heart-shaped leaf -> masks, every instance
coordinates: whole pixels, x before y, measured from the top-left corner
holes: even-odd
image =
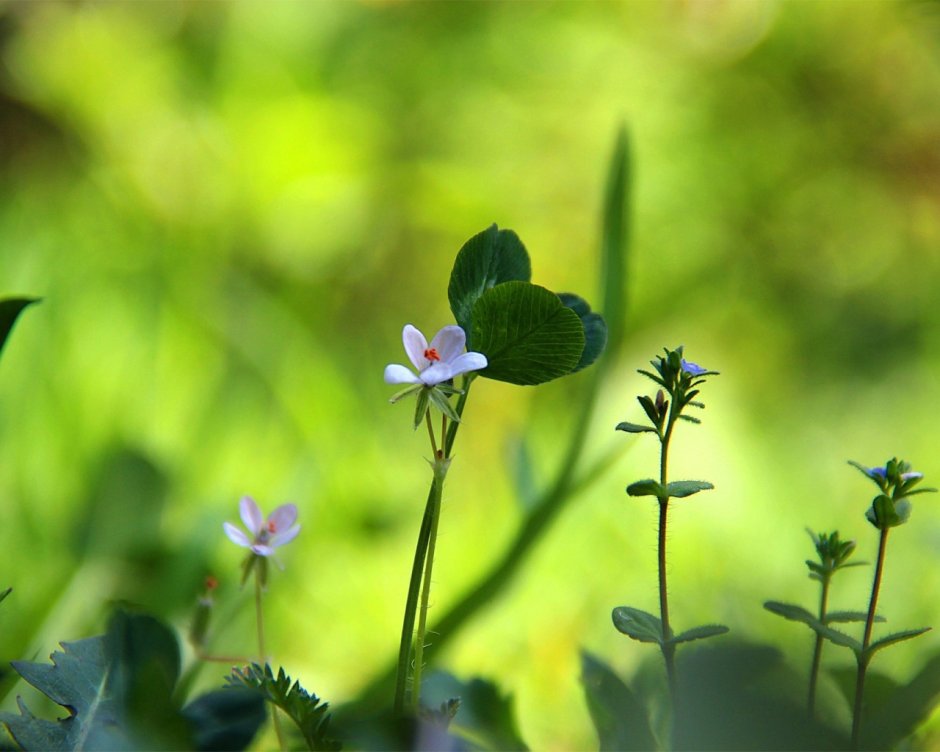
[[[617,630],[633,639],[643,642],[663,644],[662,624],[660,619],[649,613],[635,608],[623,606],[613,609],[612,616],[613,623]]]
[[[473,309],[478,299],[488,290],[499,284],[510,281],[529,281],[531,277],[531,267],[527,251],[517,235],[511,230],[499,230],[496,224],[469,239],[459,251],[452,269],[448,290],[450,306],[456,321],[466,332],[468,349],[480,350],[472,337]]]
[[[570,373],[577,365],[584,349],[585,339],[583,327],[576,313],[562,304],[558,296],[544,288],[525,282],[504,282],[484,292],[473,307],[473,349],[484,354],[488,360],[488,367],[480,372],[482,376],[519,385],[535,385]]]

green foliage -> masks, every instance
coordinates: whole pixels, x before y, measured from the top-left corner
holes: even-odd
[[[531,267],[528,253],[516,233],[511,230],[501,230],[494,224],[485,230],[469,239],[458,252],[451,274],[448,289],[448,297],[455,319],[467,335],[467,346],[469,350],[478,350],[478,344],[472,337],[473,309],[478,299],[488,290],[499,284],[510,281],[529,281],[531,277]]]
[[[850,567],[862,566],[867,563],[862,561],[851,562],[847,561],[857,548],[854,540],[841,541],[838,532],[816,534],[807,528],[808,533],[813,541],[819,559],[818,563],[809,560],[805,561],[810,571],[809,577],[821,582],[828,581],[836,571]],[[865,619],[864,612],[861,620]]]
[[[52,654],[53,665],[16,660],[12,666],[26,681],[68,711],[68,717],[55,723],[32,715],[25,703],[18,698],[20,714],[0,713],[0,720],[23,750],[116,749],[202,749],[224,736],[230,749],[246,748],[263,720],[263,703],[242,698],[234,703],[203,697],[181,710],[174,705],[171,695],[179,674],[179,650],[174,633],[153,617],[119,611],[111,618],[105,635],[62,644],[63,650]]]
[[[585,347],[585,333],[581,320],[573,310],[565,306],[557,295],[541,287],[525,282],[506,282],[486,291],[475,303],[473,311],[473,348],[487,356],[489,364],[479,375],[519,385],[535,385],[567,374],[577,367]]]
[[[664,639],[661,619],[647,612],[632,607],[622,606],[613,609],[612,615],[613,623],[617,630],[637,641],[664,645]]]
[[[863,650],[859,641],[822,623],[807,610],[799,606],[773,601],[768,601],[763,604],[765,609],[786,619],[803,623],[810,627],[813,631],[834,643],[841,646],[850,648],[859,656]]]
[[[321,750],[332,751],[341,749],[341,744],[329,736],[330,716],[328,712],[329,703],[321,703],[317,695],[308,693],[296,680],[292,683],[290,678],[280,667],[276,678],[269,664],[263,667],[254,663],[241,669],[234,669],[227,679],[228,686],[245,687],[254,690],[267,701],[278,707],[293,720],[301,732],[309,750]]]
[[[924,662],[920,671],[907,683],[896,687],[893,691],[875,701],[869,700],[861,741],[863,749],[878,750],[896,748],[902,740],[912,735],[937,706],[940,701],[940,655],[935,654]]]
[[[631,483],[626,490],[629,496],[654,496],[660,499],[671,498],[685,498],[704,490],[710,490],[715,487],[710,483],[705,481],[677,481],[669,482],[664,486],[651,478]]]
[[[569,293],[559,293],[558,296],[563,305],[573,310],[580,317],[585,337],[585,342],[581,357],[571,373],[579,371],[594,363],[598,359],[605,349],[608,337],[607,326],[603,317],[599,314],[591,311],[590,305],[582,297]]]
[[[502,694],[496,685],[486,679],[477,678],[464,682],[445,672],[436,672],[427,678],[422,695],[430,699],[432,704],[439,703],[445,709],[459,702],[459,707],[449,726],[450,735],[460,738],[466,747],[472,750],[527,750],[527,746],[521,737],[515,719],[511,696]],[[452,744],[434,744],[444,740],[431,738],[429,748],[452,748]],[[439,724],[438,729],[444,730]]]
[[[583,650],[581,656],[581,675],[588,709],[598,738],[599,748],[602,752],[617,750],[648,750],[656,748],[656,744],[644,706],[635,694],[611,668],[598,658]]]
[[[19,316],[25,308],[32,304],[39,302],[39,298],[7,298],[0,300],[0,352],[2,352],[4,346]]]
[[[687,630],[669,639],[667,642],[671,644],[676,644],[704,639],[725,634],[730,631],[727,626],[714,624],[716,625],[704,625]]]

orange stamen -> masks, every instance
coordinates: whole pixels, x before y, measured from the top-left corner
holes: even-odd
[[[268,533],[269,532],[273,534],[276,532],[276,526],[274,521],[269,521],[267,524]]]
[[[440,356],[435,348],[428,348],[424,350],[424,356],[427,360],[432,362],[441,360]]]

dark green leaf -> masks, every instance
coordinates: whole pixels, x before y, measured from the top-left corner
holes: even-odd
[[[416,393],[416,403],[414,417],[414,428],[417,429],[425,419],[428,409],[430,398],[430,389],[423,387]]]
[[[449,420],[460,423],[460,419],[453,406],[444,394],[443,394],[435,387],[427,390],[430,400],[438,409],[443,414],[447,416]]]
[[[281,667],[275,679],[270,665],[252,664],[242,669],[234,669],[227,679],[228,687],[245,687],[255,690],[266,700],[284,711],[299,728],[310,750],[339,750],[341,746],[339,742],[330,738],[329,733],[330,715],[327,711],[329,707],[328,703],[321,703],[317,696],[309,693],[296,681],[292,683],[290,678]]]
[[[931,630],[929,627],[911,630],[907,630],[891,634],[873,642],[869,645],[865,652],[869,658],[875,653],[885,648],[900,642],[912,639]]]
[[[638,373],[646,376],[661,386],[665,388],[667,387],[666,383],[661,377],[646,370],[638,369]]]
[[[583,299],[576,295],[569,293],[559,293],[558,296],[562,304],[574,311],[581,320],[585,337],[585,344],[580,358],[572,373],[579,371],[595,362],[604,350],[607,342],[607,327],[605,321],[599,314],[591,312],[590,307]]]
[[[18,317],[24,309],[30,305],[38,302],[39,298],[9,298],[0,300],[0,350],[1,352]]]
[[[426,679],[422,691],[422,700],[431,707],[446,706],[448,699],[459,699],[459,710],[449,728],[450,735],[462,737],[470,749],[495,750],[526,750],[527,746],[521,737],[514,716],[512,696],[504,694],[490,681],[478,678],[462,681],[444,672],[435,672]],[[429,748],[436,749],[461,749],[450,745],[439,744]],[[431,729],[439,733],[442,729]],[[433,741],[449,741],[437,739]]]
[[[867,618],[867,612],[861,611],[833,611],[826,614],[824,622],[827,624],[832,623],[866,622]],[[886,622],[884,617],[877,615],[873,618],[875,622]]]
[[[624,431],[630,433],[638,433],[649,432],[656,433],[656,429],[652,427],[626,422],[622,422],[617,425],[615,430]]]
[[[516,234],[510,230],[500,230],[495,224],[469,239],[458,253],[451,274],[448,290],[450,306],[456,321],[466,332],[468,350],[479,350],[478,343],[472,335],[474,307],[478,299],[488,290],[499,284],[510,281],[530,281],[531,269],[528,253]]]
[[[658,498],[664,498],[667,494],[666,489],[659,483],[652,479],[647,479],[632,483],[626,489],[627,494],[634,497],[645,496],[654,496]]]
[[[1,593],[0,594],[0,602],[1,602],[11,593],[13,588],[9,587]]]
[[[698,425],[701,425],[701,420],[693,416],[688,415],[684,414],[680,414],[678,419]]]
[[[712,490],[714,487],[710,482],[690,480],[691,481],[676,481],[668,483],[666,488],[669,496],[675,498],[684,498],[692,495],[704,490]]]
[[[701,639],[705,639],[711,637],[724,634],[730,631],[728,627],[723,625],[704,625],[687,630],[671,638],[668,642],[675,644]]]
[[[612,620],[617,630],[633,639],[643,642],[662,644],[663,640],[662,625],[660,619],[649,613],[635,608],[623,606],[615,608],[612,613]]]
[[[654,425],[660,425],[661,421],[660,415],[653,400],[648,395],[641,395],[636,398],[641,406],[642,406],[648,417]]]
[[[860,642],[845,634],[821,623],[818,619],[805,609],[798,606],[772,601],[764,602],[764,608],[787,619],[804,623],[820,635],[838,645],[852,649],[858,656],[861,652],[862,647]]]
[[[862,740],[864,748],[881,750],[897,748],[900,741],[911,735],[928,717],[940,701],[940,655],[933,655],[911,681],[897,688],[878,702],[871,702],[866,678],[866,698],[870,709],[864,718]]]
[[[656,742],[651,730],[644,705],[610,667],[585,651],[581,652],[582,677],[588,709],[598,737],[600,750],[650,750],[656,748]]]
[[[477,301],[473,313],[474,349],[486,355],[489,366],[480,372],[482,376],[521,385],[535,385],[570,373],[578,363],[585,344],[583,327],[576,313],[562,304],[558,296],[544,288],[525,282],[506,282],[486,291]]]
[[[247,748],[266,719],[265,700],[259,693],[247,688],[228,688],[203,694],[183,708],[182,714],[192,726],[196,750],[243,750]]]

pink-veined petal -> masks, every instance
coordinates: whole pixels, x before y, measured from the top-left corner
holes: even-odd
[[[233,543],[246,548],[252,546],[252,542],[245,534],[245,533],[234,525],[228,522],[224,522],[223,525],[224,530],[227,536]]]
[[[260,556],[268,557],[274,554],[274,549],[269,545],[255,543],[250,546],[251,550],[256,554]]]
[[[409,359],[416,369],[421,370],[427,366],[428,362],[424,355],[425,350],[429,347],[424,335],[416,328],[412,324],[408,324],[404,327],[402,336],[404,348]]]
[[[239,505],[241,518],[245,526],[250,533],[256,537],[261,530],[264,522],[263,515],[254,499],[247,495],[241,498]]]
[[[269,532],[275,535],[286,530],[295,523],[298,515],[298,511],[296,505],[289,503],[277,507],[269,516],[267,522]]]
[[[487,359],[482,353],[474,352],[468,352],[459,356],[453,361],[450,364],[452,376],[456,376],[471,371],[479,370],[487,367],[488,363]]]
[[[384,381],[388,384],[421,383],[420,378],[413,373],[410,369],[402,365],[396,364],[391,364],[385,367],[384,376]]]
[[[444,327],[436,334],[431,342],[430,347],[436,350],[441,359],[441,362],[448,363],[452,361],[456,358],[463,352],[466,341],[466,336],[464,331],[461,327],[454,325]]]
[[[269,544],[272,548],[282,546],[288,543],[294,539],[300,531],[301,527],[298,523],[281,533],[277,533],[269,539]]]
[[[452,368],[450,364],[442,362],[431,366],[421,372],[420,379],[425,385],[432,386],[448,380],[452,377]]]

